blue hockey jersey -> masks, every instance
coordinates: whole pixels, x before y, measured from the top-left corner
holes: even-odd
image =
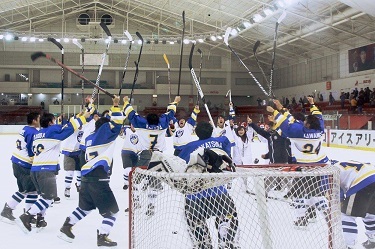
[[[30,126],[25,126],[21,131],[18,136],[16,142],[16,147],[12,154],[11,161],[25,168],[31,168],[32,164],[32,159],[34,155],[32,148],[33,138],[36,133],[38,133],[38,129],[34,127]]]

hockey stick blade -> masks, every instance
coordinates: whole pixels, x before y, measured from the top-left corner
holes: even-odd
[[[54,38],[48,38],[47,40],[53,43],[57,46],[58,46],[60,50],[63,50],[63,46],[60,44],[62,43],[60,43]]]
[[[260,42],[258,39],[254,45],[253,49],[253,53],[257,53],[256,52],[260,44]]]
[[[110,31],[107,25],[103,22],[101,22],[100,25],[101,27],[108,37],[111,37],[112,36]]]
[[[143,38],[139,32],[136,32],[136,35],[142,42],[143,45]]]
[[[286,12],[285,9],[279,18],[278,17],[277,23],[281,23],[286,16]]]
[[[124,33],[127,37],[130,42],[134,41],[133,40],[133,39],[130,33],[126,30],[125,29]]]
[[[80,48],[82,50],[83,50],[83,46],[78,42],[79,41],[73,40],[73,44],[74,44]]]
[[[226,92],[226,97],[228,97],[231,92],[231,90],[228,90],[227,94]]]
[[[230,27],[228,27],[225,33],[224,39],[223,39],[225,44],[228,46],[228,42],[229,36],[232,30],[232,28]]]
[[[192,65],[192,58],[195,46],[195,45],[193,42],[191,49],[189,57],[189,69],[191,70],[193,68]]]
[[[47,57],[47,55],[43,52],[36,52],[31,55],[31,60],[34,61],[41,57]]]
[[[163,54],[163,57],[165,61],[169,68],[169,64],[170,65],[166,54]]]

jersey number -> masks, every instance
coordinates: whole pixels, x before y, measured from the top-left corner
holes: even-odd
[[[306,144],[302,147],[304,148],[303,152],[306,153],[313,154],[317,154],[318,156],[321,146],[321,142],[319,142],[319,143],[315,150],[314,149],[314,145],[312,144]]]
[[[16,147],[18,150],[22,150],[21,143],[21,141],[20,140],[16,140]]]
[[[43,144],[39,144],[35,146],[34,145],[33,150],[35,155],[38,156],[44,149],[44,148]]]
[[[151,150],[154,149],[155,145],[156,147],[158,135],[154,135],[150,134],[149,136],[151,141],[150,142],[150,148]]]
[[[86,159],[86,161],[92,160],[93,159],[97,157],[98,156],[98,152],[96,151],[91,152],[89,154],[89,158]]]

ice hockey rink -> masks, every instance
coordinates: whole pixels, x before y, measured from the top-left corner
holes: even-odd
[[[46,219],[48,226],[43,230],[38,233],[33,232],[27,235],[22,232],[20,228],[15,225],[0,222],[0,231],[2,239],[1,248],[22,248],[26,247],[30,249],[45,248],[77,248],[81,249],[96,248],[96,230],[100,225],[102,219],[96,210],[83,220],[74,226],[73,231],[76,237],[73,243],[68,243],[59,239],[57,236],[62,225],[66,217],[77,207],[78,201],[78,195],[74,188],[72,188],[70,200],[65,199],[63,195],[64,187],[64,173],[62,169],[57,177],[58,183],[58,192],[61,199],[61,203],[53,205],[47,212]],[[123,183],[122,172],[122,167],[120,155],[121,143],[122,139],[118,138],[117,143],[117,151],[114,157],[114,172],[111,178],[111,186],[117,199],[120,209],[117,221],[109,237],[118,243],[118,248],[128,248],[128,237],[129,233],[128,218],[124,211],[128,204],[128,193],[122,189]],[[3,135],[0,135],[0,154],[3,161],[1,169],[2,183],[2,188],[0,188],[0,203],[2,208],[5,203],[17,189],[16,182],[12,174],[12,168],[10,159],[14,143],[16,139],[16,135]],[[346,149],[326,148],[327,153],[331,159],[342,160],[356,160],[364,162],[369,162],[374,160],[373,152]],[[357,248],[361,248],[360,243],[364,242],[366,238],[363,225],[360,222],[359,229],[359,240],[357,244]],[[23,211],[23,203],[21,203],[14,212],[14,216],[19,216]],[[179,234],[170,236],[171,241],[165,240],[165,246],[157,249],[170,248],[168,244],[172,242],[173,236],[179,236]],[[295,229],[291,225],[285,224],[284,229]],[[304,231],[300,231],[302,237],[308,234],[308,230]],[[254,158],[259,156],[262,151],[255,151]],[[315,248],[314,245],[307,245],[303,248],[310,248]],[[262,148],[257,142],[253,148]],[[292,245],[294,241],[290,241],[290,248],[294,248]],[[250,245],[248,248],[257,248]],[[168,153],[172,152],[171,148]],[[278,205],[276,201],[274,205]],[[280,205],[283,205],[280,201]]]

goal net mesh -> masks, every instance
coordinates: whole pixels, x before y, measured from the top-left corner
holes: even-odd
[[[333,166],[327,165],[323,167],[304,165],[275,165],[277,166],[237,167],[237,172],[194,174],[154,172],[137,168],[130,174],[130,210],[129,215],[130,237],[130,248],[159,248],[168,249],[203,248],[234,248],[238,249],[257,248],[261,249],[280,248],[300,249],[345,248],[342,232],[339,192],[339,171]]]

